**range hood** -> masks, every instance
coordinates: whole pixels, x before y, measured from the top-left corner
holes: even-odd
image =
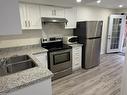
[[[64,18],[54,18],[42,17],[41,19],[42,23],[66,23],[67,25],[68,20]]]

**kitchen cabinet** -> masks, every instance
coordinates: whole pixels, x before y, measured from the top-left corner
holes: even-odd
[[[40,8],[39,5],[34,4],[30,4],[20,3],[20,15],[22,27],[22,29],[42,29],[41,20]]]
[[[64,27],[67,29],[71,29],[76,28],[76,16],[77,18],[76,14],[77,16],[76,9],[77,8],[66,8],[65,11],[65,17],[68,21],[67,25]]]
[[[64,18],[64,8],[59,7],[45,6],[40,6],[41,12],[41,17],[45,17],[58,18]]]
[[[21,21],[22,29],[27,29],[28,28],[27,25],[28,21],[27,23],[27,15],[26,4],[19,4],[20,12],[20,17]]]
[[[48,68],[47,56],[47,52],[43,53],[33,55],[39,60],[37,61],[40,61],[41,62],[43,67],[46,68]]]
[[[18,0],[0,0],[0,13],[1,11],[0,16],[0,35],[8,35],[21,34],[22,33],[21,29],[21,25],[20,18],[19,9]]]
[[[21,89],[17,90],[14,92],[9,93],[6,95],[52,95],[52,89],[51,78],[47,79],[41,82],[36,83],[27,87],[25,87]]]
[[[73,70],[77,70],[77,69],[81,68],[82,56],[82,45],[71,45],[72,47],[72,66]]]

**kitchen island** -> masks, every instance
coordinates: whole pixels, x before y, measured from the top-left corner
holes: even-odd
[[[35,58],[33,54],[45,52],[47,52],[47,50],[42,48],[38,45],[39,46],[31,46],[19,47],[3,49],[0,49],[0,58],[6,57],[10,57],[14,55],[24,55],[26,54],[30,56],[34,61],[37,65],[36,67],[22,71],[13,74],[2,76],[0,78],[0,95],[36,95],[52,95],[51,78],[53,76],[52,72],[48,70],[49,69],[43,67],[41,62]]]

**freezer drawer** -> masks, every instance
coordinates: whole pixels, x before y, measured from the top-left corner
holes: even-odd
[[[97,38],[99,39],[88,39],[86,40],[85,53],[85,57],[84,55],[85,59],[84,57],[85,61],[83,64],[83,67],[87,69],[94,67],[100,64],[100,54],[101,42],[101,38]]]

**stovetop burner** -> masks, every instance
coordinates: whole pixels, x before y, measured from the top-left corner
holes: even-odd
[[[63,45],[63,41],[53,41],[55,42],[51,42],[43,43],[41,44],[43,48],[49,49],[47,50],[50,52],[56,51],[60,50],[71,49],[72,47],[68,45],[64,44]]]
[[[55,47],[48,49],[50,52],[55,51],[68,49],[69,49],[73,48],[67,45],[63,44],[63,46],[61,47]]]

